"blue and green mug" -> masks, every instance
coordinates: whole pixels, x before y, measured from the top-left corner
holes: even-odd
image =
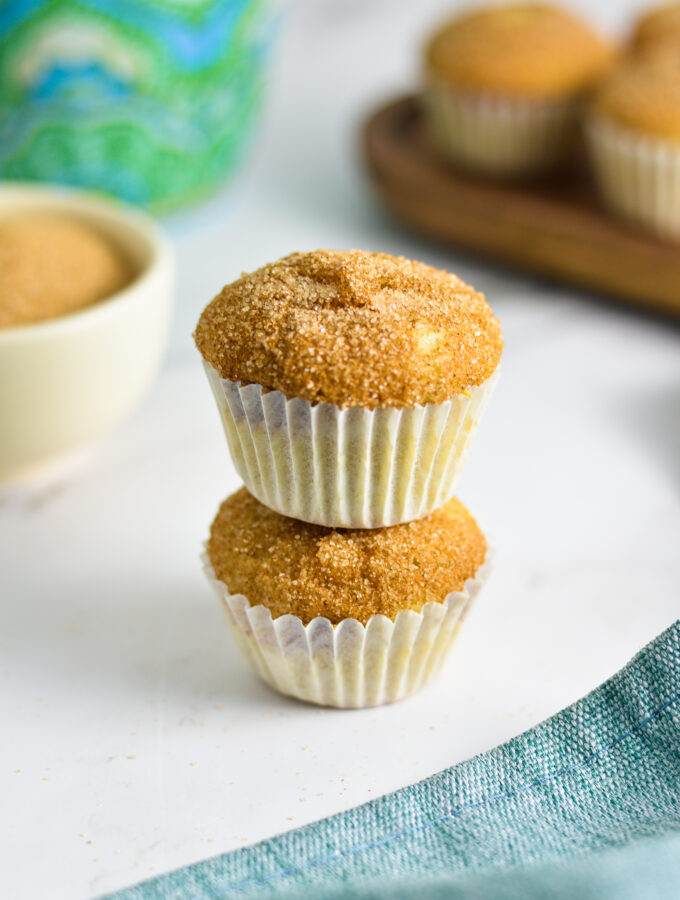
[[[49,181],[104,191],[155,209],[170,208],[208,193],[235,169],[247,146],[262,95],[268,56],[278,19],[276,0],[5,0],[0,3],[0,176],[4,178]]]

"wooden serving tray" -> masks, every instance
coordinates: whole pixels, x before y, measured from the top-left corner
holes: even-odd
[[[560,184],[504,185],[458,172],[440,160],[428,143],[415,97],[406,97],[378,110],[365,125],[364,148],[372,180],[382,200],[400,220],[435,238],[515,267],[611,295],[642,307],[680,316],[680,246],[657,240],[612,219],[598,207],[594,193],[586,178],[575,176]]]

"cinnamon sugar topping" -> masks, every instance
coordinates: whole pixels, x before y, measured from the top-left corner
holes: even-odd
[[[339,530],[308,524],[281,515],[260,504],[243,488],[224,501],[212,525],[207,552],[217,577],[233,593],[243,593],[252,605],[261,604],[269,608],[274,618],[290,612],[307,624],[315,616],[325,616],[334,624],[350,616],[364,623],[374,614],[383,614],[393,619],[402,608],[418,611],[429,601],[442,602],[450,592],[462,589],[467,579],[474,576],[486,557],[486,540],[473,518],[459,501],[454,499],[424,519],[381,529]]]
[[[243,383],[255,383],[307,401],[373,407],[439,403],[489,378],[498,364],[503,347],[500,326],[482,295],[453,275],[418,262],[381,253],[321,250],[308,253],[295,253],[227,285],[202,313],[194,336],[201,354],[224,378]]]

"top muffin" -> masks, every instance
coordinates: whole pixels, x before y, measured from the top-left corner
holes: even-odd
[[[609,65],[612,55],[610,47],[582,22],[564,10],[548,5],[535,3],[496,6],[470,12],[447,24],[434,35],[426,50],[426,64],[431,75],[461,89],[527,99],[559,99],[587,89]]]
[[[307,253],[295,253],[227,285],[202,313],[194,336],[203,358],[224,378],[237,382],[258,384],[304,400],[370,408],[442,402],[488,379],[497,367],[503,348],[500,326],[482,295],[454,275],[430,266],[381,253],[319,250]]]
[[[606,120],[633,131],[658,138],[680,141],[680,44],[676,47],[666,46],[657,50],[654,54],[634,57],[616,69],[602,85],[594,97],[592,107],[593,111]]]

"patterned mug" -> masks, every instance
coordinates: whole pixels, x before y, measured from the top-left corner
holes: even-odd
[[[268,56],[279,18],[277,0],[3,0],[0,4],[0,176],[4,178],[51,181],[104,191],[157,210],[175,206],[208,193],[235,169],[246,148],[263,91]]]

